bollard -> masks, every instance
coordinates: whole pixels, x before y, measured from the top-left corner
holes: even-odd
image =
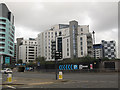
[[[13,74],[9,73],[7,75],[7,81],[8,83],[12,83],[12,75]]]
[[[62,72],[61,70],[59,73],[59,79],[63,79]]]
[[[93,64],[90,64],[90,69],[93,69]]]

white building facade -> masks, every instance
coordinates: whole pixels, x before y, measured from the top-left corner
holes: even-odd
[[[27,63],[32,62],[37,58],[37,40],[33,39],[33,40],[28,39],[30,40],[22,40],[21,45],[19,47],[19,59],[22,59],[23,61],[23,63]]]
[[[89,55],[91,57],[93,57],[93,48],[92,35],[89,31],[89,25],[78,25],[78,22],[76,21],[70,21],[69,24],[59,24],[52,27],[51,28],[51,29],[45,31],[40,33],[39,35],[38,33],[38,40],[37,38],[38,46],[38,56],[45,57],[47,61],[54,61],[54,58],[52,58],[52,42],[55,41],[56,43],[56,51],[58,51],[62,53],[62,59],[73,58],[77,58]]]
[[[103,57],[103,48],[102,44],[94,44],[93,46],[94,50],[94,54],[93,52],[94,56],[94,58],[98,59],[102,59]]]

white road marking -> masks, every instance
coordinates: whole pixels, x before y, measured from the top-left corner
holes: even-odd
[[[8,87],[13,89],[17,89],[16,88],[12,86],[6,85]]]

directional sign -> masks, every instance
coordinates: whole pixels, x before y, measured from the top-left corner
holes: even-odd
[[[74,69],[78,69],[78,65],[74,65]]]
[[[39,61],[37,65],[40,66],[40,62]]]
[[[10,64],[10,57],[5,57],[5,64]]]

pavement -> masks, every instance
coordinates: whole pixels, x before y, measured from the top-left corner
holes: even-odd
[[[32,72],[14,72],[13,75],[13,80],[12,84],[9,84],[5,81],[3,81],[3,88],[14,88],[12,89],[21,88],[118,88],[118,73],[64,73],[63,76],[64,79],[60,80],[55,80],[55,73],[48,73]]]

